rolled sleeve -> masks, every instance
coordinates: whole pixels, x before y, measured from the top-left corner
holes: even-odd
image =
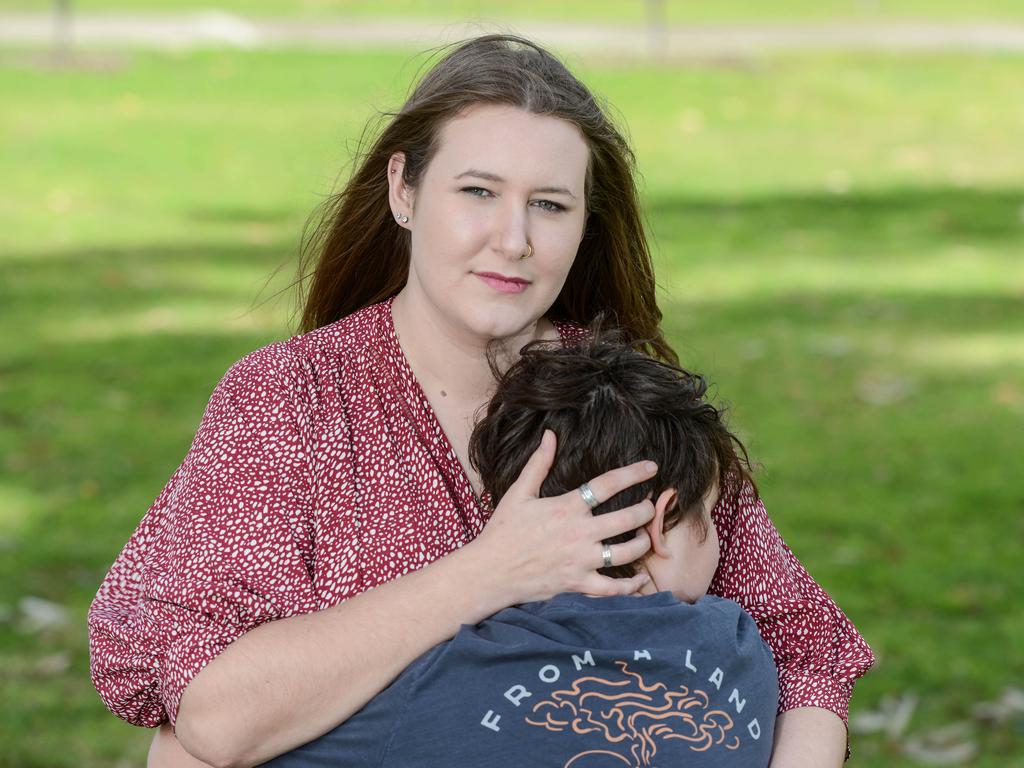
[[[93,683],[108,709],[131,724],[150,727],[175,721],[182,692],[198,672],[242,634],[265,622],[317,609],[312,580],[312,501],[309,459],[313,451],[311,405],[303,395],[304,365],[283,341],[248,354],[229,369],[213,392],[189,452],[120,553],[97,592],[89,611],[90,667]]]

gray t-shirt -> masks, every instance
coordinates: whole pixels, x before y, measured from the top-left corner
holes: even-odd
[[[454,638],[427,651],[359,712],[327,734],[268,763],[276,768],[312,768],[316,766],[459,766],[600,768],[626,766],[768,766],[778,701],[778,678],[773,660],[752,619],[735,602],[708,595],[694,604],[682,602],[667,591],[651,595],[595,598],[572,592],[509,608],[475,626],[463,625]]]

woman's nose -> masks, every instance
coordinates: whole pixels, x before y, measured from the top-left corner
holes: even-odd
[[[495,224],[496,232],[497,249],[507,258],[515,260],[528,250],[528,219],[526,205],[519,202],[512,202],[501,207],[498,220]]]

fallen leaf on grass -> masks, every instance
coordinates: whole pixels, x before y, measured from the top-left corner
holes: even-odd
[[[825,336],[817,337],[809,341],[809,350],[815,355],[833,358],[840,358],[849,355],[852,349],[852,345],[848,337],[840,335]]]
[[[867,404],[881,406],[895,404],[907,399],[913,393],[914,387],[910,380],[906,378],[894,375],[888,375],[866,374],[859,379],[856,386],[856,393],[858,398]]]
[[[70,654],[66,652],[60,652],[44,656],[37,661],[34,667],[34,672],[38,675],[45,677],[53,677],[64,673],[71,667],[71,661]]]
[[[754,361],[762,359],[766,354],[766,346],[763,340],[757,339],[749,339],[740,346],[738,351],[740,358],[746,361]]]
[[[977,754],[978,748],[972,737],[972,729],[969,723],[963,722],[950,725],[916,735],[908,739],[903,747],[904,754],[917,761],[929,765],[956,765],[965,763],[970,760]]]
[[[990,392],[990,398],[993,403],[1010,406],[1017,406],[1024,402],[1024,396],[1021,391],[1013,381],[1000,381],[993,386]]]
[[[1015,716],[1024,715],[1024,690],[1012,687],[1007,687],[998,700],[989,702],[981,702],[974,705],[971,711],[974,718],[982,723],[998,725],[1007,722]]]
[[[28,596],[20,600],[18,606],[21,617],[21,628],[32,633],[36,633],[46,630],[65,627],[69,622],[68,612],[62,605],[33,596]]]
[[[916,708],[919,699],[913,692],[907,692],[898,697],[885,696],[881,700],[876,711],[861,712],[850,719],[850,729],[859,733],[885,733],[889,739],[895,740],[905,731]]]

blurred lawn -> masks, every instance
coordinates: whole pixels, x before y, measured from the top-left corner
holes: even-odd
[[[133,13],[201,11],[213,9],[253,16],[319,17],[340,15],[380,17],[465,19],[474,16],[560,20],[576,22],[643,24],[647,18],[648,4],[645,0],[434,0],[229,0],[92,0],[72,0],[74,8],[83,12],[129,11]],[[770,3],[759,0],[729,0],[723,3],[704,0],[664,0],[664,14],[669,23],[710,22],[859,20],[864,21],[906,19],[952,20],[975,19],[1024,19],[1024,7],[1019,0],[827,0],[780,0]],[[0,9],[49,11],[54,5],[54,0],[0,0]]]
[[[764,469],[760,477],[768,507],[787,541],[871,641],[880,663],[857,687],[853,712],[875,709],[883,697],[913,691],[922,698],[909,730],[916,734],[969,718],[972,706],[1024,681],[1021,543],[1024,538],[1024,487],[1020,472],[1024,402],[1024,101],[1024,57],[812,56],[663,69],[576,59],[577,70],[625,116],[641,164],[670,336],[687,364],[711,376]],[[0,319],[0,552],[0,766],[98,766],[142,764],[151,733],[128,727],[107,713],[88,682],[84,613],[105,570],[187,450],[212,387],[234,359],[289,332],[287,301],[262,302],[289,282],[302,221],[335,178],[371,109],[396,105],[418,63],[394,54],[231,53],[133,56],[81,71],[50,71],[8,64],[0,68]],[[985,753],[972,766],[1023,765],[1022,723],[971,729]],[[37,634],[18,627],[17,604],[27,594],[69,606],[71,626]],[[854,736],[856,766],[913,765],[880,736]]]

